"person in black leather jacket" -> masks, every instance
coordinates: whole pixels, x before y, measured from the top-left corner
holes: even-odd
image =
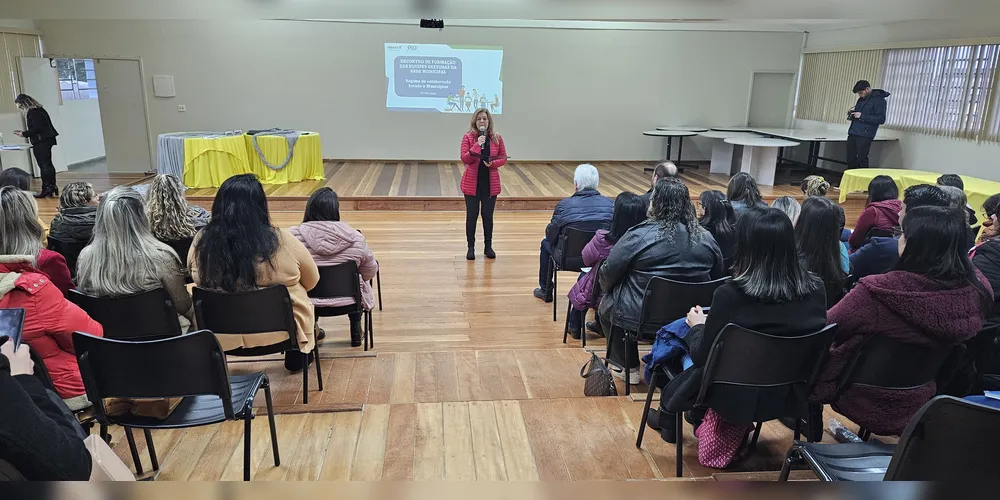
[[[601,289],[608,292],[599,305],[599,315],[604,332],[612,332],[611,326],[615,325],[614,333],[609,333],[609,357],[615,364],[631,369],[629,380],[639,382],[637,345],[625,342],[625,330],[633,332],[637,331],[644,292],[650,279],[657,276],[688,282],[704,282],[723,277],[725,273],[723,256],[717,243],[709,232],[700,226],[695,216],[688,189],[679,178],[666,178],[658,180],[653,193],[648,220],[630,229],[616,243],[598,273]],[[651,338],[662,325],[646,325],[640,337]]]

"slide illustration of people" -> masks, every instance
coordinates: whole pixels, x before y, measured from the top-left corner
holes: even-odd
[[[448,95],[446,98],[446,102],[447,106],[446,111],[450,111],[454,110],[459,112],[463,111],[461,103],[461,98],[456,99],[454,95]]]
[[[475,88],[470,92],[466,91],[465,86],[461,86],[456,93],[446,96],[446,107],[444,111],[449,112],[455,111],[460,112],[469,111],[475,108],[480,109],[484,109],[489,108],[491,112],[496,112],[500,106],[500,100],[498,94],[494,93],[492,102],[485,93],[481,94]]]
[[[486,96],[485,95],[480,95],[478,108],[486,109],[488,104]]]
[[[494,99],[490,106],[491,110],[491,112],[496,112],[497,109],[499,105],[499,98],[497,94],[494,94]]]

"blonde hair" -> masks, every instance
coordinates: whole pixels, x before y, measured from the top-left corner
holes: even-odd
[[[155,237],[162,241],[174,241],[189,238],[195,235],[196,230],[190,214],[189,206],[184,196],[184,189],[179,179],[175,176],[164,174],[158,174],[149,185],[146,195],[146,205],[150,230]]]
[[[36,202],[29,192],[20,190],[12,186],[0,187],[0,255],[22,255],[31,256],[33,265],[42,245],[44,230],[38,220],[38,214]]]
[[[87,206],[97,196],[92,184],[85,182],[72,182],[65,186],[60,197],[60,208],[79,207]]]
[[[830,183],[826,181],[822,176],[814,175],[810,175],[804,179],[801,185],[801,189],[806,196],[807,197],[820,196],[825,197],[827,192],[830,187]]]
[[[478,134],[479,130],[476,125],[476,121],[481,113],[485,113],[489,123],[486,132],[492,141],[496,141],[496,135],[494,129],[494,122],[491,113],[485,108],[479,108],[473,113],[470,125],[470,131],[474,133]]]

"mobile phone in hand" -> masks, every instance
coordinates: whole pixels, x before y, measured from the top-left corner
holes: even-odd
[[[25,314],[24,308],[14,308],[12,309],[0,309],[0,337],[8,337],[13,343],[14,351],[18,349],[21,343]]]

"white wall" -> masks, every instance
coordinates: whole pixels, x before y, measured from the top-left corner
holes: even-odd
[[[105,156],[104,140],[100,112],[99,101],[95,99],[87,99],[85,100],[64,100],[61,112],[61,127],[59,139],[59,145],[64,149],[67,162],[70,165],[100,158]]]
[[[152,135],[171,131],[243,129],[280,126],[318,131],[323,137],[325,158],[420,159],[456,159],[460,135],[467,129],[469,116],[459,115],[389,112],[385,111],[384,42],[397,42],[499,45],[504,46],[504,113],[496,122],[513,158],[528,160],[647,160],[660,158],[661,143],[640,133],[658,125],[734,125],[745,121],[752,70],[797,72],[803,35],[795,33],[587,30],[449,27],[442,32],[401,25],[280,21],[88,21],[39,21],[47,55],[141,57],[144,65]],[[152,98],[151,77],[155,74],[175,75],[177,98]],[[696,153],[686,140],[685,156]],[[187,107],[185,114],[177,111],[179,103]]]
[[[11,28],[27,30],[32,30],[36,29],[35,21],[28,19],[0,19],[0,28]]]
[[[1000,144],[949,138],[917,133],[899,133],[899,143],[883,145],[878,151],[873,149],[872,166],[887,168],[901,168],[948,173],[955,173],[1000,181]],[[917,42],[1000,37],[1000,25],[992,17],[982,20],[938,21],[919,21],[895,23],[877,26],[825,32],[812,33],[808,35],[806,50],[842,49],[868,47],[886,47]],[[829,155],[839,158],[844,156],[843,147],[828,146]],[[816,126],[816,122],[797,120],[797,125]],[[890,95],[888,112],[892,112],[892,99]],[[830,126],[847,128],[847,123]]]

